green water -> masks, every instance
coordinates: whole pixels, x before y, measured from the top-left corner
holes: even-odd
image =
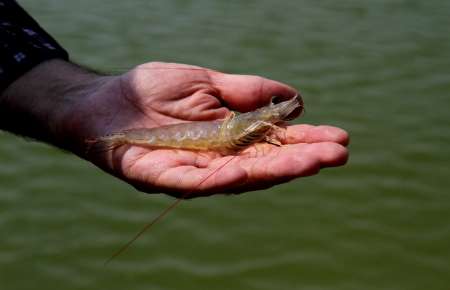
[[[102,264],[117,248],[171,201],[169,197],[139,193],[81,160],[50,147],[0,133],[0,289],[312,289],[418,289],[450,289],[450,29],[450,2],[441,0],[313,1],[163,0],[117,1],[22,0],[22,4],[69,50],[73,60],[97,69],[118,73],[139,63],[156,60],[196,64],[228,72],[262,75],[289,83],[303,91],[307,112],[301,122],[342,126],[349,131],[352,139],[350,161],[345,168],[323,170],[318,176],[299,180],[268,190],[230,197],[212,197],[185,202],[142,238],[125,254],[106,267]]]

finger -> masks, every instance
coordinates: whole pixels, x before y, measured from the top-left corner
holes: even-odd
[[[249,178],[264,180],[276,181],[279,178],[285,179],[285,177],[290,178],[307,176],[316,174],[321,168],[340,164],[346,155],[345,153],[346,149],[341,145],[331,142],[325,142],[322,143],[286,145],[278,150],[274,150],[268,155],[253,159],[249,159],[247,163],[242,164],[243,168],[249,170]]]
[[[302,153],[318,160],[320,164],[320,168],[341,166],[345,164],[348,160],[348,152],[347,148],[340,144],[333,142],[319,142],[321,143],[303,144],[304,148],[302,151]]]
[[[349,134],[344,130],[340,128],[332,126],[323,125],[317,126],[303,124],[301,125],[293,125],[287,127],[285,132],[278,134],[281,141],[285,144],[307,143],[330,142],[334,142],[342,145],[347,146],[349,142]]]
[[[344,165],[348,159],[348,150],[343,146],[333,142],[324,142],[320,143],[306,144],[287,145],[273,153],[265,156],[264,157],[242,160],[241,165],[244,169],[248,171],[248,181],[244,184],[228,191],[237,193],[252,190],[256,190],[268,188],[277,184],[286,182],[295,178],[308,176],[316,174],[323,168]]]
[[[243,112],[247,112],[268,104],[272,97],[276,96],[283,100],[289,99],[299,94],[297,90],[285,84],[257,76],[247,75],[242,75],[224,74],[219,72],[211,71],[209,73],[212,81],[212,85],[220,92],[220,96],[229,108]]]

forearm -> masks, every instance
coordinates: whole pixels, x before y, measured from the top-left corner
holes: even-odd
[[[31,17],[14,0],[2,0],[0,12],[0,129],[51,143],[66,149],[73,150],[74,140],[80,137],[80,130],[76,128],[76,112],[86,92],[100,77],[69,62],[67,52]],[[73,135],[77,131],[77,136]]]
[[[84,121],[87,99],[100,84],[104,81],[104,77],[79,67],[63,60],[53,59],[39,64],[16,80],[0,95],[0,128],[17,134],[53,144],[59,147],[79,153],[82,139],[87,137],[90,133],[86,131],[86,125]]]

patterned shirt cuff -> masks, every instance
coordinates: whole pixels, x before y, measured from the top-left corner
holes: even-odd
[[[49,59],[58,58],[68,60],[68,54],[49,34],[44,31],[34,19],[29,16],[14,0],[0,0],[0,93],[8,87],[14,81],[40,63]]]

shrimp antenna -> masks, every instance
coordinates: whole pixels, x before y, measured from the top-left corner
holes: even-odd
[[[156,223],[160,220],[170,211],[178,205],[182,200],[182,198],[178,198],[173,202],[149,223],[144,226],[136,235],[120,248],[115,252],[111,256],[108,260],[106,260],[104,264],[105,266],[109,264],[113,259],[121,254],[128,249],[131,245],[133,243],[145,232]]]
[[[125,244],[115,252],[111,256],[111,257],[104,262],[104,266],[108,265],[113,259],[123,253],[145,232],[162,219],[168,213],[178,205],[182,200],[186,198],[196,190],[192,189],[184,194],[173,202],[167,207],[149,223],[144,226],[137,234]],[[194,187],[197,188],[207,180],[214,174],[216,173],[233,160],[237,155],[233,156],[209,174]]]

